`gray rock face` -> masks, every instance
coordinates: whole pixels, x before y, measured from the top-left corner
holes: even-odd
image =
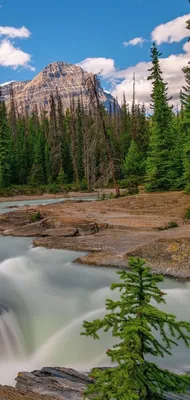
[[[37,104],[38,111],[43,110],[49,111],[49,99],[51,93],[56,99],[56,89],[61,97],[64,111],[70,106],[70,99],[72,95],[76,104],[78,99],[82,94],[84,106],[88,106],[90,103],[90,97],[86,85],[87,78],[93,75],[84,71],[81,67],[63,62],[55,62],[50,64],[31,81],[19,82],[14,82],[1,86],[1,96],[8,104],[10,97],[10,85],[11,85],[14,93],[15,101],[18,111],[22,112],[26,110],[30,113]],[[101,102],[109,109],[109,105],[115,101],[111,95],[103,91],[102,87],[99,85],[99,97]]]
[[[72,369],[62,368],[58,367],[52,368],[47,367],[40,370],[31,372],[32,373],[24,372],[19,373],[16,379],[16,389],[18,389],[23,393],[37,393],[40,395],[46,395],[56,399],[65,400],[84,400],[84,392],[86,388],[86,385],[91,383],[94,381],[86,375]]]

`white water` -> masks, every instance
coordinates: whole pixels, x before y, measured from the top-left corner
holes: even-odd
[[[82,254],[70,251],[50,250],[39,248],[31,248],[32,238],[22,238],[0,237],[0,384],[14,385],[14,379],[19,371],[36,369],[45,366],[59,365],[76,368],[82,370],[87,370],[95,366],[101,366],[107,363],[105,351],[113,342],[110,334],[101,334],[101,340],[97,341],[80,335],[83,320],[90,320],[101,317],[104,313],[105,299],[111,296],[117,297],[117,293],[110,292],[109,285],[117,279],[114,269],[96,268],[71,263]],[[168,295],[166,310],[177,315],[181,319],[190,320],[190,284],[177,282],[166,278],[162,288]],[[175,369],[190,370],[190,353],[182,343],[174,351],[173,356],[159,361],[163,366]]]
[[[109,287],[115,274],[114,270],[107,271],[80,266],[72,263],[81,253],[66,251],[51,250],[30,248],[31,239],[0,237],[0,254],[5,258],[0,264],[0,384],[14,384],[14,379],[19,370],[31,370],[47,365],[65,365],[83,369],[92,367],[94,360],[101,365],[107,346],[107,337],[103,337],[101,342],[92,343],[90,339],[80,336],[83,320],[90,320],[103,316],[104,312],[104,300],[109,291]],[[105,295],[100,303],[99,290],[103,289]],[[6,258],[6,251],[10,258]],[[12,256],[16,253],[16,257]]]

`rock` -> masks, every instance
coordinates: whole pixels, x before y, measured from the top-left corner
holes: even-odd
[[[96,224],[97,223],[92,222],[88,223],[80,224],[78,227],[78,234],[81,236],[92,235],[98,232],[99,230],[98,225]]]
[[[33,393],[27,393],[27,394],[12,387],[6,386],[1,386],[0,384],[0,399],[3,400],[52,400],[53,398],[51,397]]]
[[[99,224],[95,222],[89,222],[87,223],[81,223],[81,224],[77,226],[78,230],[79,237],[80,236],[93,235],[97,233],[102,230],[106,229],[108,226],[108,224]]]
[[[26,224],[28,225],[15,227],[14,228],[9,230],[5,230],[3,233],[4,236],[14,235],[15,236],[23,236],[27,237],[34,236],[41,236],[42,233],[47,227],[46,219],[42,219],[42,220],[36,222],[30,223]]]
[[[37,393],[43,395],[51,396],[52,399],[71,400],[84,400],[84,392],[86,388],[86,385],[91,383],[94,381],[87,375],[71,369],[57,367],[53,368],[45,367],[40,370],[34,371],[30,373],[26,372],[20,372],[16,379],[16,388],[20,390],[23,393],[29,393],[27,392]]]
[[[78,231],[75,227],[65,227],[67,226],[59,228],[52,229],[48,229],[42,232],[41,236],[46,237],[46,236],[59,237],[72,237],[76,235]]]
[[[49,97],[51,93],[57,100],[57,88],[61,98],[64,111],[70,107],[70,98],[73,97],[75,104],[81,96],[83,97],[83,106],[89,106],[91,99],[86,87],[86,81],[92,74],[84,71],[80,66],[70,64],[63,62],[54,62],[45,67],[34,79],[30,81],[9,83],[1,87],[1,97],[9,104],[10,96],[10,84],[13,90],[15,101],[19,112],[22,112],[27,109],[30,113],[36,106],[39,111],[43,109],[47,110],[49,113],[50,107]],[[105,93],[99,83],[99,99],[109,111],[109,104],[113,105],[115,101],[111,94]]]

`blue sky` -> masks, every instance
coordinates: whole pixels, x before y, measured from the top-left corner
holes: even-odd
[[[158,26],[190,13],[190,5],[187,0],[132,0],[97,0],[93,2],[86,0],[75,0],[71,1],[61,0],[34,0],[30,2],[26,0],[0,0],[0,82],[12,80],[20,80],[31,79],[49,63],[55,61],[65,61],[69,63],[78,63],[90,58],[90,64],[80,64],[86,68],[93,71],[100,66],[104,68],[105,64],[114,63],[114,72],[103,75],[103,84],[106,88],[116,91],[120,84],[129,78],[130,67],[134,67],[134,72],[139,62],[148,63],[151,41],[151,34]],[[186,38],[182,36],[173,40],[169,44],[165,38],[156,38],[165,59],[170,56],[184,53],[183,47],[186,42]],[[124,46],[123,42],[128,42],[135,38],[142,38],[142,44]],[[24,25],[26,30],[16,34],[4,29],[6,27],[21,29]],[[118,71],[125,71],[122,76],[119,76]],[[176,31],[181,26],[176,23]],[[14,52],[19,48],[20,52]]]

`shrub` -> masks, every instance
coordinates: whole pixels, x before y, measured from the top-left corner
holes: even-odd
[[[184,189],[185,194],[190,194],[190,183],[186,185],[185,190]]]
[[[61,168],[57,177],[56,182],[58,185],[62,185],[67,184],[68,180],[67,181],[67,177],[63,169],[64,168]]]
[[[88,188],[87,182],[85,178],[84,178],[80,184],[80,188],[82,191],[86,191]]]
[[[102,201],[105,200],[106,200],[106,194],[103,192],[102,194],[98,195],[98,200]]]
[[[36,222],[42,219],[42,215],[41,215],[40,211],[37,211],[36,213],[32,215],[30,219],[32,223],[33,222]]]
[[[176,228],[179,226],[177,222],[175,221],[170,221],[168,224],[162,227],[159,227],[158,230],[162,230],[161,231],[169,229]]]
[[[54,183],[49,186],[49,190],[48,190],[50,194],[56,194],[61,192],[61,190],[60,186],[55,183]]]
[[[109,199],[115,199],[116,197],[116,196],[112,191],[109,196]]]
[[[185,219],[190,220],[190,208],[187,208],[186,211],[185,215]]]
[[[135,176],[130,176],[130,177],[121,181],[120,182],[120,187],[126,189],[126,195],[132,195],[137,194],[139,193],[138,186],[138,178]]]

